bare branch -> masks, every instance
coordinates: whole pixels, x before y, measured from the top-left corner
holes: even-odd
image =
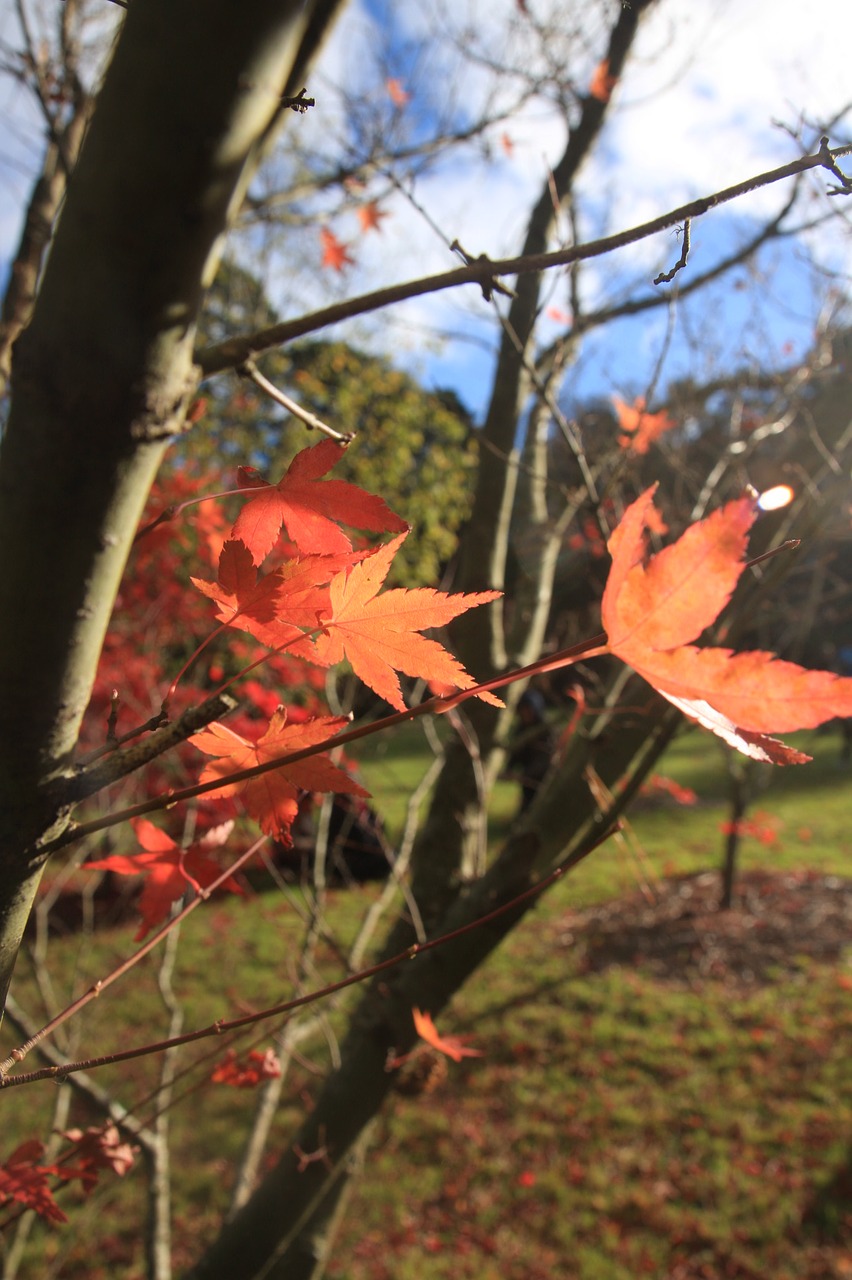
[[[663,283],[670,283],[678,272],[685,267],[687,263],[690,246],[691,220],[686,218],[683,226],[682,235],[682,249],[680,257],[674,266],[667,272],[659,274],[653,281],[654,285],[659,285]]]
[[[237,702],[227,694],[217,694],[185,712],[178,720],[155,731],[148,738],[132,747],[111,753],[106,759],[80,770],[65,786],[65,802],[73,803],[93,795],[117,780],[133,773],[179,743],[184,741],[213,721],[235,709]]]
[[[618,233],[562,250],[494,261],[482,256],[461,268],[387,287],[334,304],[303,316],[268,327],[253,334],[233,338],[195,352],[195,359],[204,377],[238,366],[261,352],[350,318],[372,312],[408,299],[473,283],[484,289],[494,289],[498,277],[534,273],[606,255],[708,212],[754,191],[819,167],[832,168],[836,158],[852,153],[852,144],[831,150],[827,148],[698,199],[649,221]]]
[[[310,429],[318,430],[330,438],[341,443],[349,443],[356,437],[354,432],[340,433],[325,423],[315,415],[302,407],[279,389],[260,372],[252,360],[248,360],[235,370],[239,375],[249,379],[273,400],[302,422]]]

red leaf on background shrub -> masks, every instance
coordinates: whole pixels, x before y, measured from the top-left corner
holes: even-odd
[[[386,88],[389,96],[394,105],[401,108],[409,102],[410,98],[410,93],[405,90],[400,79],[396,78],[388,78],[386,81]]]
[[[255,564],[259,565],[275,544],[283,524],[293,542],[305,553],[332,554],[351,550],[351,542],[338,527],[338,522],[373,532],[401,532],[409,526],[392,511],[380,497],[370,494],[346,481],[321,479],[343,455],[345,448],[333,440],[327,439],[296,454],[283,478],[277,485],[263,484],[257,495],[247,502],[233,526],[232,537],[243,541],[250,550]]]
[[[64,1223],[68,1219],[55,1202],[48,1180],[51,1175],[56,1175],[56,1166],[42,1166],[38,1162],[44,1153],[44,1144],[34,1138],[20,1145],[0,1168],[0,1205],[13,1201],[33,1210],[43,1219],[56,1223]]]
[[[398,710],[406,710],[396,672],[467,690],[476,683],[455,658],[440,644],[419,634],[421,629],[443,626],[470,608],[497,599],[501,593],[493,591],[451,595],[429,588],[395,589],[379,594],[394,556],[404,537],[405,533],[366,556],[359,564],[335,576],[330,587],[331,615],[326,622],[326,630],[315,642],[316,661],[329,667],[347,658],[356,674],[379,695]]]
[[[617,439],[621,449],[629,449],[638,454],[647,454],[651,444],[666,432],[677,425],[663,410],[653,415],[645,411],[645,398],[641,396],[636,398],[631,406],[617,396],[611,396],[619,424],[625,433]]]
[[[482,1051],[467,1047],[463,1039],[455,1035],[445,1036],[440,1035],[430,1015],[422,1012],[418,1008],[413,1008],[412,1013],[415,1029],[419,1037],[436,1050],[457,1062],[466,1057],[479,1057],[484,1055]]]
[[[781,825],[780,820],[764,811],[755,811],[751,818],[742,818],[735,822],[727,821],[720,823],[720,829],[725,836],[735,835],[752,837],[767,847],[778,846],[780,843],[778,826]]]
[[[81,1179],[84,1189],[88,1194],[97,1183],[100,1169],[109,1168],[119,1176],[123,1176],[133,1166],[138,1148],[123,1140],[117,1127],[111,1120],[100,1126],[88,1128],[84,1131],[80,1129],[74,1129],[64,1132],[63,1136],[76,1145],[74,1174]]]
[[[341,241],[330,228],[322,227],[320,233],[322,252],[321,265],[332,269],[338,272],[342,271],[346,265],[353,265],[355,260],[348,251],[348,246]]]
[[[299,793],[312,791],[342,793],[365,797],[370,794],[322,754],[297,762],[284,764],[256,777],[223,786],[215,795],[239,795],[249,815],[257,821],[265,833],[285,843],[290,843],[290,828],[298,810]],[[266,732],[257,742],[251,742],[217,721],[190,739],[191,743],[207,754],[216,758],[203,769],[200,781],[208,782],[323,742],[348,723],[345,717],[321,717],[301,723],[288,723],[286,711],[282,706],[272,717]]]
[[[613,89],[618,79],[609,73],[609,59],[604,59],[595,68],[589,88],[589,95],[605,104],[609,101]]]
[[[270,1047],[264,1052],[252,1049],[242,1060],[238,1059],[234,1050],[228,1050],[221,1061],[217,1064],[211,1076],[211,1081],[242,1089],[255,1087],[265,1080],[281,1077],[281,1065],[278,1057]]]
[[[357,214],[362,232],[372,230],[381,231],[381,222],[390,214],[380,209],[376,201],[371,201],[358,207]]]
[[[697,805],[698,797],[695,791],[678,783],[674,779],[658,774],[653,774],[640,786],[640,795],[647,796],[663,795],[668,796],[679,804],[685,806]]]
[[[142,940],[150,930],[167,919],[173,903],[183,897],[189,885],[199,892],[220,877],[223,868],[210,855],[209,851],[224,844],[231,833],[233,822],[227,822],[209,831],[198,841],[186,849],[181,849],[169,835],[146,819],[140,817],[132,822],[138,840],[144,852],[133,855],[114,855],[84,864],[85,869],[111,871],[120,875],[145,875],[145,883],[137,907],[142,921],[134,940]],[[243,892],[235,880],[229,879],[220,887],[234,893]]]
[[[713,623],[730,598],[743,571],[748,532],[756,516],[756,500],[748,496],[738,499],[688,529],[678,541],[649,558],[646,534],[656,486],[650,487],[630,506],[608,543],[613,562],[602,602],[602,617],[610,649],[685,713],[747,755],[779,764],[802,763],[810,757],[768,737],[769,733],[811,728],[837,716],[852,716],[852,680],[823,671],[809,671],[763,650],[736,654],[727,648],[697,648],[690,643]]]

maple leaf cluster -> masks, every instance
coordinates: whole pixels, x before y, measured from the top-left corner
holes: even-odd
[[[226,1085],[233,1088],[246,1089],[256,1087],[264,1081],[281,1077],[281,1063],[275,1052],[271,1048],[263,1052],[253,1049],[240,1061],[234,1050],[228,1050],[223,1058],[215,1067],[211,1076],[211,1082]]]
[[[122,1177],[134,1164],[136,1148],[122,1139],[115,1123],[108,1121],[104,1125],[83,1130],[75,1129],[61,1134],[73,1144],[56,1162],[41,1164],[45,1151],[44,1143],[36,1139],[27,1140],[17,1148],[0,1167],[0,1205],[14,1202],[35,1212],[45,1220],[57,1224],[67,1222],[67,1216],[56,1203],[54,1196],[55,1185],[79,1179],[86,1195],[97,1185],[101,1169],[108,1168]]]
[[[321,256],[321,265],[339,273],[343,271],[346,266],[355,265],[356,259],[350,251],[352,245],[341,240],[333,230],[323,226],[320,230]],[[370,231],[382,232],[382,221],[390,215],[386,210],[381,209],[377,201],[371,200],[358,206],[356,212],[361,235]]]
[[[209,632],[209,606],[190,586],[190,573],[214,573],[231,523],[218,502],[197,500],[211,482],[187,467],[167,468],[154,487],[140,526],[145,536],[139,536],[121,585],[104,645],[79,745],[81,753],[101,747],[114,693],[118,694],[116,732],[147,720],[162,701],[163,688],[174,671]],[[306,708],[318,710],[325,677],[318,669],[286,653],[272,654],[259,642],[231,636],[227,652],[215,643],[207,647],[205,664],[196,664],[192,681],[182,680],[170,705],[173,715],[202,700],[231,670],[236,671],[265,656],[262,678],[244,682],[241,690],[247,702],[262,713],[270,714],[282,699],[277,695],[270,704],[270,687],[287,688]],[[174,783],[179,764],[188,778],[192,752],[165,762],[155,761],[144,777],[137,775],[133,783],[137,791],[143,782],[148,796],[159,794]],[[191,503],[187,516],[179,514]]]
[[[420,632],[443,625],[473,606],[495,599],[499,592],[451,595],[428,588],[381,591],[395,555],[410,529],[381,499],[348,482],[324,478],[344,452],[344,445],[325,440],[298,453],[277,485],[266,482],[252,467],[239,469],[240,493],[247,499],[230,529],[217,526],[218,573],[215,581],[192,577],[198,596],[212,602],[219,631],[246,634],[274,659],[298,659],[321,671],[346,659],[363,681],[396,710],[404,710],[400,673],[454,690],[473,688],[474,680],[441,644]],[[331,740],[349,722],[343,717],[293,712],[270,690],[247,681],[255,715],[236,718],[236,726],[214,723],[190,738],[191,746],[210,756],[199,781],[223,783],[207,795],[199,811],[197,839],[186,848],[145,818],[133,823],[140,851],[90,860],[85,869],[146,877],[137,905],[141,919],[137,941],[162,922],[188,889],[201,894],[216,881],[220,889],[240,893],[240,884],[223,876],[217,855],[229,838],[234,823],[221,821],[236,801],[269,837],[291,844],[291,829],[301,804],[316,791],[367,797],[362,786],[320,752],[302,760],[289,758]],[[396,534],[390,541],[373,548],[355,548],[343,525],[375,534]],[[282,529],[289,540],[282,561],[265,573],[262,564],[281,545]],[[280,760],[280,766],[231,783],[230,775]]]
[[[397,710],[405,710],[398,674],[444,683],[457,690],[473,687],[473,679],[441,644],[420,634],[424,629],[443,626],[472,606],[496,599],[496,592],[451,595],[428,588],[380,592],[394,557],[408,532],[408,526],[380,499],[345,481],[323,479],[345,451],[343,446],[329,439],[299,453],[276,485],[243,468],[240,479],[250,495],[222,548],[217,582],[193,579],[195,586],[215,603],[221,625],[246,631],[274,651],[286,650],[324,668],[346,660],[365,684]],[[365,796],[362,788],[328,760],[316,755],[237,784],[226,784],[218,795],[240,795],[243,805],[264,831],[287,843],[301,792],[332,791]],[[293,725],[283,708],[272,715],[265,733],[254,741],[221,724],[194,736],[192,743],[214,759],[201,774],[204,782],[306,749],[332,737],[345,722],[339,717],[320,717]],[[298,554],[263,575],[257,570],[278,541],[283,525]],[[343,524],[374,533],[397,533],[390,542],[369,550],[354,549]]]

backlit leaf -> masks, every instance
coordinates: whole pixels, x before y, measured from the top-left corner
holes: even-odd
[[[715,619],[728,602],[743,571],[747,534],[757,512],[753,497],[741,497],[688,529],[676,543],[649,558],[646,535],[653,509],[654,486],[632,503],[608,543],[613,562],[602,603],[602,617],[611,650],[686,714],[748,756],[780,764],[802,763],[810,758],[766,735],[814,727],[837,716],[852,716],[852,680],[824,671],[810,671],[761,650],[737,654],[727,648],[699,648],[691,644]]]

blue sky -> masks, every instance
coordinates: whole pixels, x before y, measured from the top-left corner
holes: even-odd
[[[848,100],[848,38],[852,31],[848,0],[774,0],[659,0],[640,34],[632,65],[615,95],[605,137],[582,176],[581,238],[617,230],[795,157],[796,145],[778,122],[794,127],[801,116],[825,120]],[[702,372],[743,358],[772,363],[808,349],[825,280],[805,266],[805,247],[845,287],[851,261],[849,225],[840,222],[811,235],[806,246],[790,242],[765,257],[757,273],[737,272],[737,288],[725,286],[703,299],[681,304],[662,382],[695,365],[686,334],[702,334]],[[564,145],[565,131],[560,115],[540,100],[527,105],[489,137],[491,157],[487,163],[471,151],[449,156],[418,181],[414,194],[449,239],[457,237],[470,252],[497,256],[517,253],[528,209]],[[453,112],[475,114],[492,87],[484,70],[465,68],[457,50],[427,43],[428,32],[443,12],[441,4],[362,0],[351,3],[316,75],[318,106],[303,126],[324,143],[342,123],[332,86],[369,81],[371,56],[380,45],[387,56],[387,70],[413,89],[408,111],[420,129],[443,101],[453,100]],[[338,334],[385,351],[431,385],[450,385],[480,414],[488,392],[496,331],[492,315],[474,289],[416,300]],[[261,256],[272,265],[270,292],[284,314],[295,314],[339,295],[454,266],[456,261],[412,205],[377,181],[387,216],[381,232],[357,239],[357,263],[341,280],[320,269],[316,233],[305,232],[296,273],[265,247]],[[665,339],[666,313],[658,310],[588,338],[569,385],[572,398],[640,392],[652,375]],[[0,109],[7,124],[0,152],[0,262],[9,260],[41,137],[41,124],[18,86],[0,83]],[[648,282],[676,260],[680,243],[668,233],[583,270],[585,305],[597,306],[630,281]],[[777,208],[783,193],[775,189],[703,218],[693,226],[693,251],[684,281]],[[503,26],[520,21],[516,0],[456,0],[444,20],[498,38]],[[603,30],[591,28],[577,80],[589,75],[603,48]],[[553,304],[567,310],[565,281],[557,277],[550,284]],[[330,223],[341,238],[354,240],[353,218]],[[552,0],[527,0],[538,18],[553,6]],[[12,0],[0,0],[4,32],[8,33]],[[549,320],[542,330],[547,341],[561,326]],[[826,186],[823,175],[808,179],[815,191]],[[511,156],[500,145],[503,132],[512,139]],[[435,331],[465,336],[440,342]],[[583,6],[565,5],[562,13],[583,12]]]
[[[845,36],[852,34],[852,13],[838,0],[816,0],[804,11],[798,0],[742,0],[697,6],[691,0],[661,0],[641,33],[633,62],[614,97],[611,123],[581,182],[590,214],[581,230],[584,238],[630,226],[694,198],[793,159],[798,147],[783,127],[831,117],[847,102],[848,79]],[[757,272],[737,271],[735,289],[728,283],[701,299],[683,304],[663,379],[684,374],[695,362],[681,333],[706,329],[705,362],[785,361],[809,348],[826,279],[822,272],[838,272],[838,286],[845,289],[851,260],[849,226],[840,222],[811,234],[806,244],[790,241],[763,254]],[[465,160],[454,159],[418,183],[418,200],[472,252],[516,253],[527,209],[564,145],[564,125],[538,102],[506,126],[515,146],[511,157],[501,156],[496,146],[491,167],[465,170]],[[486,351],[470,343],[450,343],[438,354],[417,349],[417,332],[430,325],[466,330],[493,342],[494,330],[484,306],[468,291],[461,297],[428,299],[400,308],[394,323],[379,323],[397,336],[396,355],[435,383],[449,381],[478,413],[482,410],[492,364]],[[652,374],[664,337],[666,317],[661,310],[620,324],[590,340],[571,387],[576,396],[640,391]],[[708,268],[719,252],[731,249],[780,206],[789,187],[755,194],[694,224],[690,273]],[[590,306],[618,291],[612,272],[625,279],[645,279],[645,292],[657,271],[677,260],[679,242],[668,233],[585,271],[584,289]],[[452,265],[439,243],[399,201],[386,225],[386,238],[400,247],[400,266],[392,278],[404,278],[412,260],[429,271]],[[412,6],[366,0],[360,20],[394,18],[402,45],[417,31],[423,12],[411,17]],[[553,301],[565,309],[565,283],[553,281]],[[492,22],[515,6],[489,4]],[[815,192],[825,188],[827,174],[806,179]],[[386,243],[375,248],[386,264],[393,260]],[[806,248],[816,257],[817,275],[806,265]],[[544,335],[553,337],[559,325],[549,324]]]

